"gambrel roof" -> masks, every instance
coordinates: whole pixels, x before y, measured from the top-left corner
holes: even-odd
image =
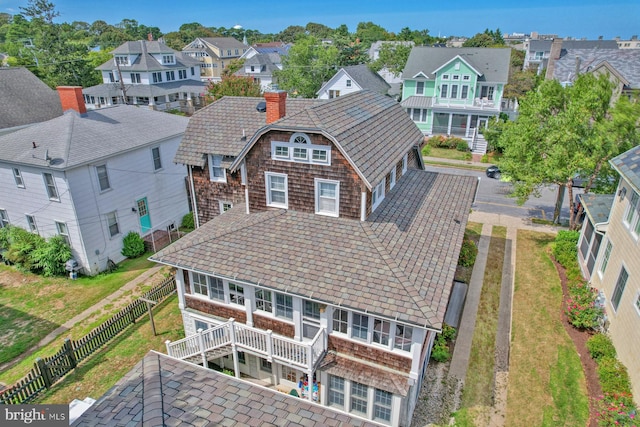
[[[510,64],[511,48],[450,48],[417,46],[412,49],[402,74],[403,80],[414,79],[417,74],[422,73],[429,79],[435,78],[435,71],[452,61],[455,57],[459,57],[472,67],[480,76],[479,80],[507,84]]]
[[[246,214],[244,206],[237,206],[204,224],[199,229],[152,256],[151,260],[164,264],[264,287],[269,289],[396,320],[403,323],[438,329],[442,327],[469,211],[477,183],[477,178],[433,173],[410,168],[366,222],[342,218],[333,218],[290,210],[278,209]]]

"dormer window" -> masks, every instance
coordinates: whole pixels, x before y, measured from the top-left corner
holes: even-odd
[[[162,58],[162,63],[165,64],[173,64],[175,63],[175,59],[174,55],[163,55]]]
[[[310,142],[309,138],[306,134],[302,133],[294,133],[290,139],[290,142],[294,143],[305,144],[310,144]]]
[[[226,183],[226,171],[222,164],[223,157],[215,155],[210,155],[210,180],[216,182],[221,182]]]
[[[129,60],[128,56],[115,56],[115,62],[117,63],[115,64],[128,66],[129,64]]]
[[[291,137],[288,143],[279,141],[272,141],[271,156],[273,160],[287,161],[307,163],[329,165],[331,156],[331,147],[324,145],[312,145],[308,135],[301,133],[294,133]]]

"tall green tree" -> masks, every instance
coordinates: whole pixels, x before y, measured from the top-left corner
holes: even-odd
[[[504,46],[505,44],[501,31],[499,29],[493,30],[485,29],[484,33],[478,33],[464,42],[462,47],[497,47]]]
[[[309,98],[315,97],[322,84],[335,74],[339,53],[338,49],[332,45],[323,45],[320,40],[312,36],[300,36],[283,61],[283,69],[274,72],[280,88],[286,90],[293,96]]]
[[[366,22],[360,22],[357,26],[355,35],[364,45],[367,50],[373,42],[380,40],[389,40],[393,39],[392,35],[388,31],[382,27],[370,21]]]
[[[261,96],[261,91],[260,84],[256,82],[250,77],[246,77],[230,75],[223,75],[220,82],[210,82],[206,89],[210,100],[216,100],[224,96],[234,96],[257,97]]]
[[[550,184],[557,184],[562,192],[567,188],[570,214],[570,227],[575,228],[573,186],[573,180],[577,173],[590,179],[585,189],[587,193],[609,159],[629,148],[638,138],[638,122],[640,118],[640,107],[623,98],[612,104],[612,85],[605,75],[597,77],[591,74],[582,74],[569,86],[564,87],[555,80],[546,80],[535,90],[523,97],[520,103],[520,113],[517,121],[505,123],[497,139],[503,153],[500,164],[503,174],[510,177],[514,184],[514,195],[522,203],[532,195],[538,195],[541,187]],[[559,220],[559,208],[554,219]]]
[[[378,58],[374,61],[370,65],[373,70],[376,71],[386,68],[396,75],[400,75],[403,71],[412,48],[412,45],[389,43],[383,43],[380,49]]]

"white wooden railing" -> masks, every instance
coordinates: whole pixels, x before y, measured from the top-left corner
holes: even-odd
[[[201,357],[204,363],[207,359],[207,354],[221,348],[234,345],[239,349],[249,350],[265,357],[269,360],[273,360],[309,370],[313,369],[323,356],[327,349],[327,339],[326,330],[321,328],[311,341],[304,342],[274,334],[269,330],[263,330],[236,323],[234,318],[225,323],[206,330],[200,330],[195,334],[174,342],[166,341],[167,352],[169,356],[183,360],[197,357]]]

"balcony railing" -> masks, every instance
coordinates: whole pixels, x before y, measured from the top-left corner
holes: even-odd
[[[270,361],[275,361],[307,370],[312,370],[323,357],[327,349],[327,337],[325,329],[320,329],[311,341],[305,342],[298,341],[275,334],[269,330],[263,330],[236,323],[234,318],[225,323],[206,330],[200,330],[195,334],[174,342],[166,341],[167,352],[169,356],[183,360],[190,359],[201,359],[204,363],[210,356],[218,357],[223,353],[230,354],[234,344],[237,348],[251,351],[265,357]]]
[[[468,103],[467,100],[455,99],[443,99],[436,97],[432,97],[432,107],[443,107],[467,110],[488,110],[499,111],[500,107],[500,103],[496,103],[494,100],[490,100],[486,98],[474,98],[472,103]]]

